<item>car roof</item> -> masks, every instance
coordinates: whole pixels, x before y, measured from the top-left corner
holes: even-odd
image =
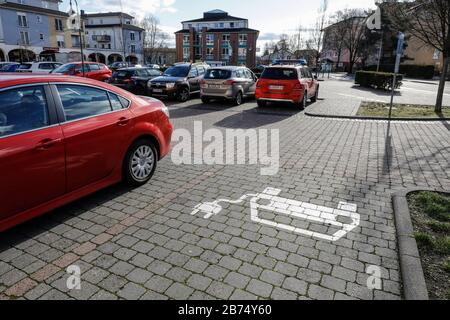
[[[68,82],[84,84],[97,86],[98,87],[102,87],[104,84],[98,81],[81,77],[59,75],[55,74],[41,74],[19,73],[4,73],[0,75],[0,89],[6,88],[14,86],[30,84],[52,82]]]
[[[127,71],[144,70],[154,70],[154,69],[147,67],[128,67],[124,68],[121,68],[117,70],[123,71]]]
[[[228,70],[233,71],[239,69],[247,69],[247,67],[239,66],[220,66],[218,67],[211,67],[210,70]]]

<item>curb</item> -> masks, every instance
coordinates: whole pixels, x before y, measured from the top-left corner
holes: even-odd
[[[312,117],[332,119],[336,119],[359,120],[370,120],[393,121],[404,121],[419,122],[417,121],[424,122],[435,122],[450,121],[450,118],[395,118],[379,117],[357,116],[332,115],[322,114],[318,114],[307,112],[305,112],[305,115]]]
[[[412,188],[405,191],[394,193],[393,198],[392,196],[399,251],[399,257],[403,286],[404,296],[405,300],[429,300],[428,291],[423,271],[418,248],[414,235],[414,231],[409,208],[406,196],[412,192],[427,191],[449,193],[443,190],[420,188]]]

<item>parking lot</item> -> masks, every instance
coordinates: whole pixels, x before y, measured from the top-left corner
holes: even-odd
[[[388,125],[387,121],[370,121],[323,119],[306,116],[303,111],[287,106],[258,108],[254,100],[237,107],[215,102],[204,105],[197,96],[185,103],[167,102],[175,129],[193,130],[195,121],[201,121],[204,129],[279,129],[280,170],[275,176],[261,176],[259,165],[175,165],[169,156],[161,162],[152,181],[143,187],[132,189],[117,185],[0,234],[0,298],[53,299],[262,299],[401,299],[402,290],[391,196],[393,192],[416,186],[450,189],[450,124],[446,122],[392,122],[387,137]],[[246,195],[261,194],[267,188],[280,190],[279,197],[316,206],[337,209],[341,202],[355,204],[361,220],[358,226],[336,241],[330,241],[255,222],[252,218],[250,198],[237,203],[222,204],[221,212],[206,219],[201,214],[191,215],[197,205],[222,199],[237,200]],[[353,89],[348,81],[328,80],[321,83],[320,100],[308,107],[308,111],[342,114],[354,114],[362,100],[387,99],[385,95]],[[275,219],[277,223],[321,233],[328,231],[303,219],[277,216],[269,213],[266,217]],[[81,290],[69,290],[66,285],[68,274],[65,269],[72,264],[81,267]],[[408,99],[434,99],[423,91],[432,90],[424,84],[406,84]],[[373,290],[367,287],[370,265],[381,269],[382,288]]]

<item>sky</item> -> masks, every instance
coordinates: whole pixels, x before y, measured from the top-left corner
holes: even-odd
[[[230,15],[249,19],[249,27],[260,31],[260,36],[258,44],[262,51],[265,43],[272,40],[276,41],[282,33],[292,34],[299,25],[306,27],[310,27],[314,24],[321,1],[317,0],[279,0],[273,1],[259,0],[122,0],[123,11],[133,14],[140,18],[149,13],[153,14],[159,18],[163,30],[171,35],[169,46],[175,46],[173,32],[181,30],[181,21],[196,19],[203,17],[203,12],[215,9],[220,9],[229,12]],[[100,12],[121,11],[120,0],[78,0],[81,9],[87,12]],[[347,8],[375,8],[375,0],[328,0],[328,14]],[[69,6],[69,0],[63,0],[62,10],[67,11]]]

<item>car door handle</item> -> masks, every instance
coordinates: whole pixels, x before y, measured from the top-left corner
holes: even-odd
[[[127,118],[124,117],[120,118],[117,122],[118,125],[120,126],[124,126],[128,125],[128,124],[130,120]]]
[[[35,149],[41,151],[49,149],[63,140],[61,139],[52,139],[48,138],[50,139],[45,139],[41,141],[36,145]]]

